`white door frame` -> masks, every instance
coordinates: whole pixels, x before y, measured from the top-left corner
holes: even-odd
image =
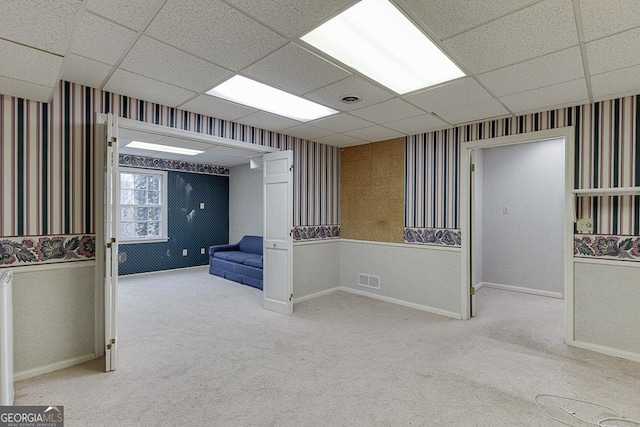
[[[574,126],[560,128],[462,143],[460,153],[460,198],[462,266],[461,277],[461,318],[467,321],[470,317],[470,288],[471,284],[470,257],[471,244],[469,239],[471,226],[471,213],[469,180],[471,151],[477,149],[510,145],[554,139],[564,139],[565,157],[564,221],[565,269],[564,275],[565,323],[565,342],[569,343],[574,341],[573,312],[574,279],[573,264],[573,234],[575,218],[575,203],[571,190],[573,189],[575,164],[574,157]]]
[[[104,128],[107,122],[107,113],[96,113],[95,124],[101,128],[97,130],[96,149],[96,166],[94,174],[97,191],[102,192],[95,195],[96,263],[95,290],[95,354],[100,357],[105,355],[105,302],[104,287],[105,269],[104,260],[105,252],[102,231],[105,223],[104,212],[104,177],[106,170],[104,147],[106,143]],[[255,151],[257,156],[259,154],[280,151],[276,148],[215,136],[125,118],[118,117],[118,128],[134,130],[179,138],[216,145],[245,150]]]

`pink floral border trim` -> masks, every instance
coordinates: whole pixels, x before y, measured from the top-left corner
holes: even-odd
[[[614,259],[627,261],[640,262],[640,236],[623,236],[601,235],[594,235],[576,234],[574,237],[574,256],[582,258]]]
[[[331,239],[340,237],[340,225],[321,225],[319,226],[302,226],[294,227],[293,232],[293,242]]]
[[[440,246],[455,247],[461,247],[461,230],[457,229],[422,228],[404,227],[404,243],[409,243]]]
[[[73,261],[90,260],[95,258],[95,235],[61,235],[59,236],[42,236],[10,237],[0,238],[0,267],[19,266]]]

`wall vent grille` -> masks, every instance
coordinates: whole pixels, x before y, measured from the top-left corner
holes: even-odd
[[[378,276],[361,273],[358,273],[358,285],[361,286],[376,289],[380,289],[380,277]]]

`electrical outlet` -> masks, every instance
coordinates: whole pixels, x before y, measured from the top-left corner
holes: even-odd
[[[183,249],[182,254],[183,256],[187,256],[187,249]]]
[[[592,233],[593,231],[593,220],[590,218],[579,218],[577,222],[577,231],[583,233]]]
[[[204,255],[205,253],[205,248],[201,248],[201,254]]]
[[[200,208],[201,210],[205,209],[205,203],[200,203]]]

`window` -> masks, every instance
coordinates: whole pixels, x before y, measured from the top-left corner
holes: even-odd
[[[167,175],[165,171],[154,171],[138,169],[120,168],[120,243],[160,241],[167,241],[167,205],[166,201]]]

